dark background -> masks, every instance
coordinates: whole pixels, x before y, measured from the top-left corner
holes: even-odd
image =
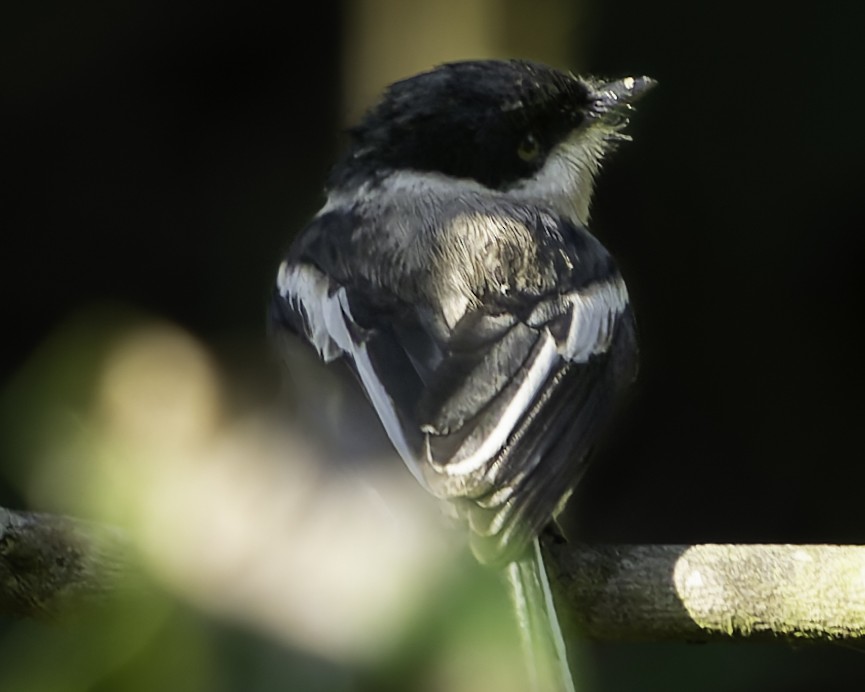
[[[632,123],[634,142],[623,147],[602,174],[594,209],[594,230],[621,261],[639,320],[643,358],[639,384],[619,423],[575,497],[573,522],[584,540],[630,542],[865,542],[862,399],[865,371],[860,355],[865,297],[862,183],[865,146],[862,30],[865,12],[852,3],[776,9],[755,3],[654,3],[620,0],[590,6],[590,40],[574,51],[586,60],[573,68],[604,75],[647,74],[660,81]],[[178,322],[208,343],[228,369],[244,370],[242,354],[263,338],[266,300],[278,261],[292,235],[321,204],[320,185],[340,145],[340,3],[244,7],[202,2],[140,2],[26,3],[4,9],[0,24],[0,109],[5,122],[0,149],[0,283],[3,331],[0,388],[12,380],[35,348],[69,316],[87,305],[116,302]],[[840,648],[636,646],[607,644],[594,648],[597,689],[862,689],[865,657]],[[0,493],[7,503],[21,500],[11,488]]]

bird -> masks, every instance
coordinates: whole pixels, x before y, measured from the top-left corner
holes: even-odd
[[[635,319],[624,279],[613,257],[589,230],[589,212],[596,177],[608,153],[630,138],[624,131],[637,100],[656,83],[646,76],[609,80],[580,76],[532,61],[512,59],[452,61],[391,84],[348,133],[349,144],[327,178],[325,204],[293,240],[278,269],[269,312],[272,330],[304,343],[323,363],[347,365],[402,460],[424,488],[447,504],[467,528],[471,549],[480,562],[502,570],[511,589],[532,688],[543,692],[574,689],[538,536],[552,524],[586,469],[590,453],[637,373],[638,351]]]

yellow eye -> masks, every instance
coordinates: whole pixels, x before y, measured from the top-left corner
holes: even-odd
[[[540,145],[539,143],[533,134],[529,133],[521,142],[517,150],[517,154],[524,162],[531,163],[536,159],[540,153]]]

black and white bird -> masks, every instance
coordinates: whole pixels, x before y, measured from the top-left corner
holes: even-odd
[[[350,367],[404,463],[429,492],[453,505],[469,527],[472,549],[480,561],[506,568],[537,690],[573,689],[537,536],[553,520],[585,470],[587,457],[622,392],[635,377],[637,358],[634,320],[625,284],[614,260],[587,228],[594,181],[606,153],[621,140],[634,101],[654,83],[644,76],[608,81],[574,76],[533,62],[488,60],[451,63],[393,84],[351,131],[351,145],[328,179],[326,204],[296,239],[279,269],[270,317],[276,327],[299,336],[326,362],[342,361]]]

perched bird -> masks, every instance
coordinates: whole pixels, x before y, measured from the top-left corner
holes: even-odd
[[[561,509],[585,469],[586,459],[620,394],[635,376],[637,356],[634,321],[624,281],[611,256],[587,228],[594,181],[606,153],[620,140],[634,101],[655,82],[643,76],[610,81],[574,76],[534,62],[485,60],[449,63],[391,85],[351,132],[350,147],[329,176],[326,204],[294,241],[279,269],[271,310],[272,324],[299,336],[326,362],[343,361],[350,367],[402,460],[428,491],[452,504],[469,527],[472,548],[479,561],[503,567],[508,574],[536,690],[573,689],[537,536]]]

